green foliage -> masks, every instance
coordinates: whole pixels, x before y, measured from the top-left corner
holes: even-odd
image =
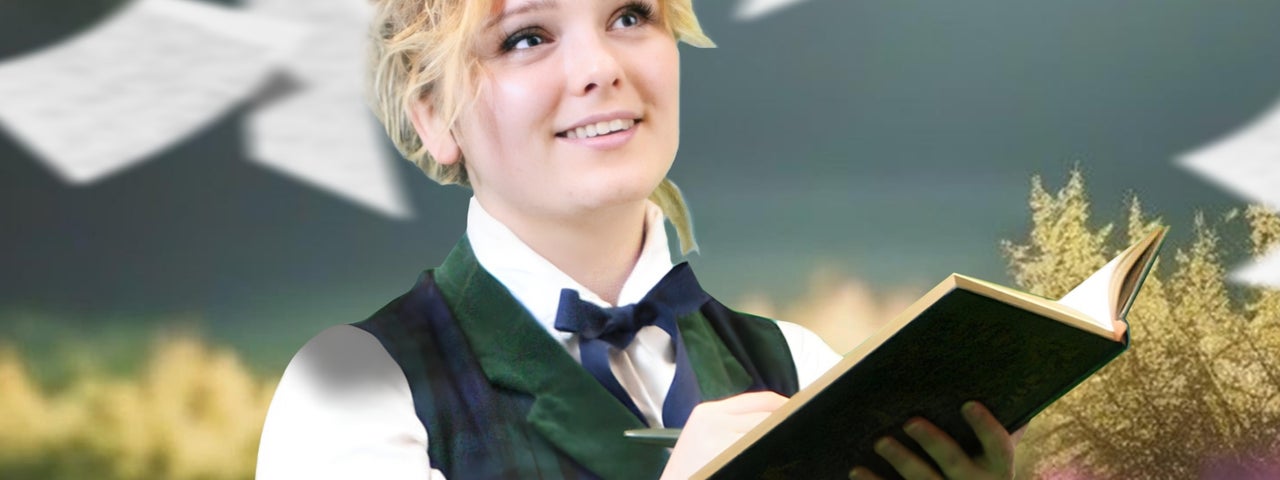
[[[1193,224],[1194,238],[1190,246],[1163,252],[1164,264],[1173,252],[1173,271],[1167,272],[1158,264],[1150,275],[1128,317],[1132,342],[1130,350],[1044,412],[1032,423],[1019,455],[1040,474],[1084,471],[1096,477],[1145,479],[1194,478],[1212,463],[1248,464],[1251,457],[1273,452],[1280,434],[1280,293],[1250,289],[1246,305],[1234,305],[1221,259],[1221,240],[1201,214]],[[1033,224],[1026,244],[1003,243],[1013,276],[1022,288],[1054,299],[1066,292],[1125,246],[1148,233],[1161,222],[1145,218],[1137,198],[1130,200],[1125,243],[1116,246],[1106,242],[1112,226],[1093,227],[1089,222],[1089,204],[1081,173],[1073,171],[1066,187],[1050,196],[1037,178],[1033,180],[1030,203]],[[1280,240],[1280,219],[1263,208],[1251,207],[1244,214],[1252,230],[1253,254],[1260,254]]]
[[[45,390],[32,377],[23,358],[13,348],[0,348],[0,453],[0,479],[188,479],[193,480],[252,479],[258,440],[273,386],[254,377],[231,351],[215,349],[192,337],[169,337],[158,340],[141,373],[125,379],[97,373],[84,374],[56,394]]]
[[[1057,298],[1066,293],[1081,280],[1104,265],[1109,258],[1101,251],[1113,227],[1107,225],[1095,230],[1088,227],[1090,211],[1083,178],[1080,172],[1073,170],[1066,186],[1054,196],[1045,190],[1039,177],[1033,178],[1030,201],[1032,216],[1032,227],[1028,244],[1019,245],[1006,241],[1001,245],[1011,261],[1011,272],[1017,283],[1032,293],[1051,298]]]

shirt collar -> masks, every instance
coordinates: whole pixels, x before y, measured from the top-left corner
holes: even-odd
[[[555,330],[554,325],[561,289],[568,288],[578,291],[581,299],[603,307],[613,306],[563,272],[529,247],[504,225],[485,210],[476,198],[472,197],[469,204],[466,232],[477,262],[506,288],[553,337],[566,340],[573,335]],[[641,252],[619,295],[619,306],[639,302],[670,270],[672,266],[661,208],[649,200],[646,208],[644,236]]]

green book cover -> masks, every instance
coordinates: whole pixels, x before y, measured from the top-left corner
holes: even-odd
[[[893,469],[872,450],[874,441],[890,434],[928,460],[928,456],[900,429],[909,418],[921,415],[949,433],[972,455],[982,451],[977,439],[960,414],[961,405],[968,400],[981,401],[1011,431],[1023,426],[1034,416],[1128,348],[1129,338],[1123,319],[1157,253],[1165,232],[1161,229],[1121,254],[1077,289],[1093,284],[1096,291],[1073,294],[1077,308],[957,274],[949,277],[883,329],[859,346],[828,372],[703,468],[694,478],[733,479],[846,478],[852,466],[868,466],[886,478],[898,478]],[[1111,312],[1111,319],[1095,319],[1082,312]],[[1089,297],[1093,305],[1080,303],[1079,297]]]

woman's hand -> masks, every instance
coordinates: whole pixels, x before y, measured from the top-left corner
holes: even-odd
[[[757,425],[772,412],[786,402],[787,398],[773,392],[766,391],[741,394],[721,400],[701,403],[693,409],[683,429],[662,475],[663,480],[687,479],[744,434]]]
[[[943,471],[938,472],[928,463],[891,437],[885,437],[876,442],[875,451],[886,460],[907,480],[928,479],[1011,479],[1013,475],[1014,449],[1026,427],[1011,434],[1007,432],[998,420],[983,406],[977,402],[968,402],[960,409],[966,421],[973,429],[983,448],[983,453],[971,459],[950,436],[923,418],[913,418],[905,424],[904,431],[921,446]],[[849,477],[857,480],[881,478],[867,468],[859,466],[851,471]]]

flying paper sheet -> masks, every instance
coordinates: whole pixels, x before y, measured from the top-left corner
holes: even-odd
[[[223,7],[189,0],[138,0],[128,4],[101,23],[63,43],[0,64],[0,125],[64,180],[77,184],[90,183],[136,164],[199,131],[260,88],[266,77],[303,35],[301,26],[257,17]]]
[[[396,173],[394,161],[387,153],[380,127],[364,102],[363,81],[366,65],[367,31],[372,11],[366,0],[248,0],[244,5],[252,12],[275,18],[281,18],[308,26],[310,32],[303,42],[305,47],[293,53],[282,64],[276,78],[290,87],[275,98],[267,98],[251,112],[245,125],[251,160],[294,178],[342,196],[347,199],[393,217],[406,218],[411,212]]]
[[[738,4],[734,15],[736,20],[743,21],[749,21],[758,19],[786,8],[800,3],[806,0],[741,0]]]
[[[1280,288],[1280,249],[1274,249],[1260,260],[1231,272],[1231,280],[1252,285]]]
[[[1255,121],[1218,141],[1200,149],[1183,155],[1178,160],[1179,164],[1251,201],[1265,205],[1274,210],[1280,209],[1280,101]],[[1233,280],[1256,285],[1263,285],[1280,288],[1280,250],[1271,251],[1263,260],[1231,273]]]

